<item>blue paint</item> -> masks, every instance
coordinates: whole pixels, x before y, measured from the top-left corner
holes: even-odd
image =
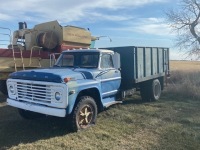
[[[92,72],[85,71],[81,71],[79,72],[83,73],[84,77],[87,79],[93,79],[94,78],[92,74],[90,73]]]
[[[101,53],[105,53],[111,55],[114,53],[112,51],[104,50],[74,50],[70,51],[65,51],[61,54],[65,55],[65,56],[69,53],[71,60],[72,58],[77,61],[72,63],[67,59],[70,57],[65,57],[65,58],[61,55],[58,60],[59,62],[54,66],[56,67],[41,69],[37,69],[22,71],[17,72],[10,74],[9,78],[16,79],[25,80],[50,82],[59,83],[63,84],[65,78],[71,78],[71,80],[64,84],[68,87],[68,105],[66,108],[66,114],[70,114],[74,107],[78,96],[80,92],[91,89],[97,91],[99,96],[100,102],[102,107],[107,103],[115,101],[115,96],[120,86],[121,80],[121,76],[119,70],[112,68],[103,68],[105,69],[100,68]],[[81,55],[95,55],[94,59],[95,58],[99,58],[93,60],[97,67],[83,66],[81,69],[82,59]],[[61,59],[64,58],[65,60]]]
[[[106,107],[106,105],[110,103],[115,101],[116,99],[116,97],[114,96],[112,97],[107,97],[102,100],[103,106]]]
[[[21,71],[19,72],[15,72],[10,74],[9,77],[9,78],[16,79],[28,80],[37,81],[41,81],[52,82],[61,83],[62,81],[61,77],[59,75],[51,73],[38,72],[32,71]]]
[[[70,81],[67,85],[69,86],[69,91],[73,89],[74,91],[75,89],[75,94],[69,95],[68,100],[68,106],[66,110],[66,113],[69,114],[72,112],[74,105],[76,101],[74,101],[78,98],[77,97],[81,91],[88,89],[94,88],[98,90],[100,94],[101,92],[101,84],[99,80],[91,80],[85,79],[87,80],[79,80],[71,82]],[[102,96],[100,99],[102,103]],[[72,87],[72,85],[75,85],[75,87]]]
[[[67,78],[72,78],[76,80],[79,80],[84,78],[82,74],[78,72],[74,71],[72,70],[74,69],[69,69],[61,67],[52,67],[54,68],[38,69],[30,70],[15,72],[9,75],[9,78],[16,79],[28,80],[37,81],[44,81],[49,82],[62,83],[64,79],[64,78],[69,77]]]

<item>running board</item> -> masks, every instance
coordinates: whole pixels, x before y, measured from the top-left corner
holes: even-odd
[[[107,108],[112,105],[117,104],[121,104],[123,102],[121,101],[112,101],[114,102],[109,102],[104,105],[105,108]]]

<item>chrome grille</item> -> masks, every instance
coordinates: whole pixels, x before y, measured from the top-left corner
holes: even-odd
[[[19,82],[17,82],[17,89],[18,95],[17,99],[19,100],[31,102],[35,103],[44,104],[50,104],[52,99],[52,91],[50,87],[51,86],[39,84],[34,84]]]

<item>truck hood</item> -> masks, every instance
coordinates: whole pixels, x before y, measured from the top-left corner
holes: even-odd
[[[74,69],[62,68],[58,67],[60,68],[54,68],[38,69],[28,70],[15,72],[10,74],[9,77],[9,78],[18,79],[29,80],[40,81],[55,82],[59,83],[64,81],[64,78],[73,78],[74,80],[78,80],[83,79],[88,77],[90,76],[86,75],[88,76],[84,75],[89,73],[87,72],[75,71]],[[90,77],[91,79],[91,76]]]

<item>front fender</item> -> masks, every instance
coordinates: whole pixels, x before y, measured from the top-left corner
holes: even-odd
[[[96,88],[99,92],[100,94],[101,92],[101,86],[99,81],[98,80],[94,80],[84,79],[86,80],[82,80],[72,81],[67,84],[68,86],[68,92],[69,90],[68,97],[68,105],[66,109],[66,114],[71,114],[71,113],[73,109],[78,96],[80,92],[87,89]]]

